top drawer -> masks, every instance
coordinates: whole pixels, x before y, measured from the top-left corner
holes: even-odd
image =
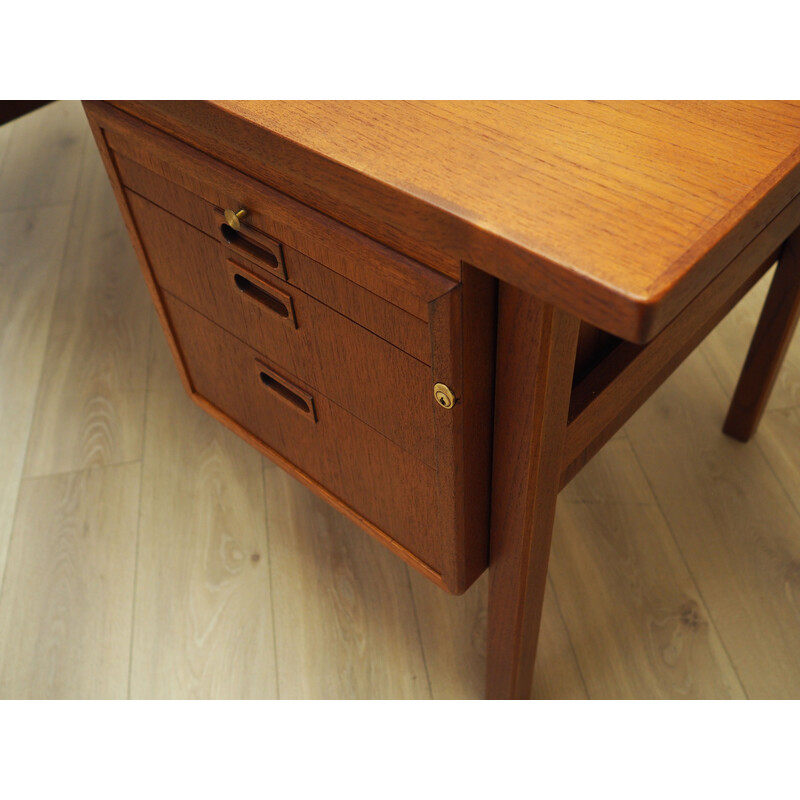
[[[427,306],[416,302],[414,297],[401,293],[395,298],[406,305],[405,309],[362,287],[292,247],[283,240],[271,237],[254,225],[254,212],[249,211],[236,232],[227,224],[223,210],[116,151],[111,151],[124,187],[205,233],[219,244],[219,249],[234,258],[243,258],[258,265],[264,273],[277,280],[285,281],[425,363],[430,364],[431,356],[427,314]],[[262,223],[278,236],[288,233]]]
[[[105,131],[106,140],[113,153],[123,183],[177,216],[221,241],[226,242],[223,211],[245,209],[247,213],[242,225],[243,238],[266,248],[269,241],[283,244],[323,265],[333,272],[424,321],[428,322],[428,304],[450,291],[456,285],[454,281],[295,201],[166,137],[138,129],[126,129],[123,134],[110,125]],[[153,185],[149,192],[140,186],[141,176],[135,164],[166,180]]]

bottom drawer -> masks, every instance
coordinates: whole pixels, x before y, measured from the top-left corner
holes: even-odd
[[[194,391],[286,459],[437,572],[442,572],[441,542],[437,541],[436,475],[431,468],[311,388],[278,369],[257,352],[164,291],[165,306]]]

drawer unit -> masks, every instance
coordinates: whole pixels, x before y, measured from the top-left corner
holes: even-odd
[[[156,283],[266,356],[283,369],[307,383],[423,461],[432,464],[433,410],[429,385],[430,367],[296,288],[276,280],[263,269],[219,246],[214,240],[133,193],[127,195]]]
[[[314,479],[433,568],[441,568],[441,556],[435,534],[435,472],[309,386],[295,378],[167,293],[164,301],[194,390],[232,419]]]
[[[186,389],[198,404],[317,492],[436,583],[452,592],[463,592],[487,566],[496,288],[493,278],[462,264],[459,276],[441,274],[357,232],[105,103],[84,104]]]

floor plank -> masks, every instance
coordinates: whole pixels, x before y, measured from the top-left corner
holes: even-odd
[[[800,546],[800,518],[757,447],[732,441],[720,432],[728,401],[702,352],[696,352],[679,368],[674,379],[667,382],[625,426],[631,443],[651,483],[677,543],[703,595],[704,599],[748,696],[759,698],[800,697]]]
[[[194,405],[184,393],[164,337],[152,316],[153,331],[149,377],[131,674],[131,698],[255,699],[276,697],[276,672],[264,501],[259,454]]]
[[[675,699],[743,697],[745,695],[701,599],[657,506],[613,503],[566,503],[560,505],[554,534],[551,576],[590,697],[594,699]]]
[[[769,410],[764,414],[757,434],[753,442],[763,453],[773,472],[782,486],[788,499],[792,502],[799,515],[800,513],[800,406],[792,408]]]
[[[613,500],[620,502],[640,504],[655,504],[656,500],[646,477],[635,460],[628,439],[620,437],[610,440],[560,493],[559,500],[565,502],[596,502]]]
[[[407,699],[431,697],[405,564],[279,468],[269,465],[264,469],[279,672],[280,698],[333,699]]]
[[[63,257],[70,210],[69,205],[0,213],[0,270],[4,287],[0,294],[0,419],[0,580],[3,572],[33,414],[33,410],[41,373],[59,271]]]
[[[141,458],[149,310],[149,299],[108,180],[94,142],[87,137],[82,173],[58,288],[31,434],[25,473],[27,477],[64,472],[102,464],[125,463]]]
[[[742,697],[743,691],[691,577],[659,509],[655,496],[628,439],[611,440],[560,495],[551,562],[551,579],[557,586],[563,613],[590,696],[594,698],[654,697],[673,698],[700,697]]]
[[[88,125],[81,104],[76,101],[63,101],[50,104],[23,116],[3,127],[9,131],[9,137],[0,175],[0,211],[72,203],[75,183],[80,170],[83,146],[90,136]]]
[[[127,692],[140,469],[138,463],[23,481],[0,604],[0,696],[7,698],[124,698]]]
[[[488,592],[488,573],[483,575],[464,595],[456,597],[447,594],[413,570],[409,570],[432,692],[434,699],[481,699],[485,692],[486,635]],[[586,689],[562,618],[551,582],[547,581],[537,658],[531,695],[533,699],[587,699]]]

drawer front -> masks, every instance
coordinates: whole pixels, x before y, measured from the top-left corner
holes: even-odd
[[[127,195],[146,252],[158,284],[301,380],[428,464],[433,465],[433,384],[429,367],[297,289],[275,279],[274,275],[220,246],[217,242],[132,192]]]
[[[431,364],[431,347],[426,307],[418,309],[425,319],[408,312],[370,292],[282,242],[254,233],[249,234],[254,246],[248,247],[248,240],[228,234],[227,238],[222,236],[223,212],[192,193],[154,173],[119,153],[115,153],[114,158],[126,188],[166,210],[215,239],[235,257],[245,257],[275,279],[284,280],[423,362]],[[252,229],[245,222],[243,228],[245,235]]]
[[[335,495],[436,571],[441,571],[441,549],[445,543],[430,534],[436,529],[436,478],[433,470],[308,386],[264,359],[262,355],[227,333],[169,294],[165,294],[165,305],[194,391]]]
[[[457,286],[453,280],[368,238],[260,183],[144,126],[123,123],[122,130],[113,123],[113,112],[105,132],[105,138],[113,153],[123,183],[134,184],[135,178],[127,166],[133,162],[164,178],[169,184],[155,184],[147,191],[153,193],[149,198],[162,207],[191,222],[215,238],[223,239],[223,210],[247,209],[242,225],[251,237],[267,237],[291,248],[326,266],[330,270],[424,320],[428,320],[428,304]],[[175,186],[189,193],[171,190],[169,186]]]

